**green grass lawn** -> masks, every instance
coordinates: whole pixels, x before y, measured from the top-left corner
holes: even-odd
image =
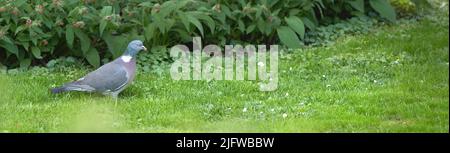
[[[271,92],[260,92],[257,81],[173,81],[168,74],[140,73],[133,84],[120,95],[117,104],[110,98],[95,94],[69,93],[54,95],[50,94],[48,89],[83,76],[88,70],[73,70],[65,72],[50,72],[45,69],[36,69],[15,74],[0,74],[0,132],[449,132],[449,44],[448,25],[436,24],[429,20],[424,20],[416,23],[386,26],[368,35],[340,38],[334,46],[297,50],[280,55],[279,71],[280,79],[278,90]]]

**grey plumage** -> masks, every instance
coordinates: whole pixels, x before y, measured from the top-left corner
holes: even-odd
[[[124,55],[118,58],[113,61],[102,66],[96,70],[79,79],[79,80],[68,83],[60,87],[52,89],[52,93],[58,93],[68,91],[96,92],[101,93],[105,95],[110,95],[116,98],[120,92],[124,90],[133,80],[136,72],[136,62],[135,57],[137,53],[141,50],[146,50],[141,41],[136,40],[131,42],[128,46],[127,50]]]

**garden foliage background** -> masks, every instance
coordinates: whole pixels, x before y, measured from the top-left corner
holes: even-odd
[[[176,44],[192,42],[192,36],[202,36],[204,44],[272,44],[280,43],[290,48],[299,48],[306,45],[319,44],[336,33],[345,31],[345,27],[336,30],[317,33],[318,26],[336,23],[354,17],[365,20],[361,24],[372,24],[372,19],[379,19],[383,21],[394,22],[397,16],[391,4],[395,6],[399,15],[406,15],[417,10],[416,5],[427,1],[415,0],[310,0],[238,0],[234,1],[218,0],[129,0],[125,1],[109,0],[82,0],[78,1],[56,0],[0,0],[0,66],[11,68],[26,68],[32,65],[43,65],[52,66],[58,61],[52,60],[61,57],[69,57],[66,61],[75,61],[74,57],[82,59],[95,67],[121,55],[128,42],[132,39],[140,39],[145,41],[145,45],[151,48],[150,54],[140,57],[143,63],[155,64],[169,60],[167,48]]]
[[[130,0],[126,1],[98,0],[71,1],[67,0],[0,0],[0,132],[221,132],[433,132],[449,132],[449,101],[448,0],[261,0],[240,0],[232,1],[198,0],[156,1]],[[260,80],[235,81],[173,81],[168,70],[173,60],[168,56],[167,48],[180,43],[189,45],[195,36],[202,36],[203,46],[214,43],[219,46],[231,44],[280,44],[279,61],[279,88],[271,92],[259,92]],[[62,94],[53,94],[47,90],[81,77],[121,54],[130,39],[142,39],[151,51],[140,53],[137,58],[139,72],[134,82],[116,100],[97,94],[74,92]]]

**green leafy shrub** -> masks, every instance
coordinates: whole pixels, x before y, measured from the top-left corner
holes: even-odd
[[[307,32],[306,37],[304,40],[305,43],[311,46],[324,46],[333,44],[336,39],[344,35],[349,34],[366,34],[370,32],[373,27],[377,25],[377,20],[370,18],[366,16],[363,16],[359,17],[354,17],[348,20],[342,21],[337,22],[339,23],[332,24],[330,25],[317,27],[314,31],[311,31]]]
[[[96,67],[113,58],[120,56],[130,40],[135,39],[144,40],[145,45],[153,49],[146,57],[151,61],[155,60],[159,62],[167,59],[167,47],[182,43],[189,44],[193,36],[201,36],[205,44],[248,44],[270,44],[281,43],[291,48],[298,48],[304,46],[306,31],[313,31],[318,25],[324,25],[355,16],[363,15],[369,12],[376,12],[381,17],[393,22],[397,16],[387,0],[335,0],[331,1],[315,0],[263,0],[259,1],[245,0],[228,1],[218,0],[131,0],[127,1],[105,0],[87,0],[75,1],[53,0],[5,0],[0,2],[0,63],[9,67],[27,67],[31,65],[44,65],[52,59],[65,56],[81,57],[90,64]]]
[[[411,16],[415,14],[417,9],[415,3],[409,0],[390,0],[391,5],[394,7],[396,11],[399,16]]]

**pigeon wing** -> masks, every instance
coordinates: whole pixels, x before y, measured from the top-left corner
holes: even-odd
[[[129,81],[129,75],[124,66],[113,62],[107,64],[92,72],[88,74],[84,77],[80,79],[80,83],[83,84],[90,86],[90,87],[95,88],[96,91],[101,92],[109,91],[112,92],[117,91],[124,87]]]

